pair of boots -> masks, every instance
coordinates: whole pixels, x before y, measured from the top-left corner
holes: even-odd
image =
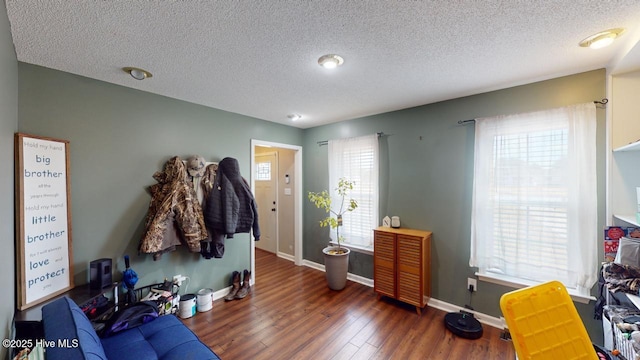
[[[240,280],[240,273],[235,270],[232,274],[232,287],[228,295],[224,297],[225,301],[230,301],[236,299],[241,299],[247,296],[249,292],[250,288],[250,278],[251,272],[246,269],[243,272],[243,280],[241,285]]]

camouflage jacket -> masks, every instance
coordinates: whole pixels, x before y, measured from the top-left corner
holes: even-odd
[[[191,183],[188,179],[185,165],[180,158],[176,156],[167,161],[163,171],[156,172],[153,176],[158,183],[150,186],[151,200],[145,222],[145,230],[139,245],[139,253],[154,254],[155,261],[162,253],[175,250],[176,245],[186,245],[191,252],[200,252],[200,241],[206,239],[208,236],[201,207]]]

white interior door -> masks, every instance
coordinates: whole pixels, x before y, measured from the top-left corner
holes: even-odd
[[[271,152],[269,153],[259,154],[255,156],[256,175],[255,180],[255,192],[258,209],[258,217],[261,236],[259,241],[255,242],[255,246],[261,249],[277,254],[278,250],[277,245],[277,178],[278,174],[277,167],[277,152]]]

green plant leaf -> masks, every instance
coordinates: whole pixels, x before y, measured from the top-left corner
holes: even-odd
[[[357,209],[358,205],[356,200],[351,197],[348,201],[348,206],[344,209],[345,199],[348,195],[349,191],[353,190],[356,183],[345,178],[341,178],[338,182],[338,186],[335,190],[340,198],[340,206],[337,211],[331,208],[332,203],[330,193],[326,190],[319,192],[308,192],[308,199],[318,208],[324,210],[331,215],[319,221],[320,227],[329,227],[332,229],[336,229],[336,236],[339,248],[344,237],[339,234],[339,223],[337,218],[342,216],[345,212],[351,212]]]

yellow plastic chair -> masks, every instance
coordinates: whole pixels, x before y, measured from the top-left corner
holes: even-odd
[[[517,290],[504,294],[500,300],[500,305],[512,338],[518,358],[522,360],[534,359],[539,360],[591,359],[598,360],[598,356],[581,319],[564,285],[556,280],[546,283]]]

